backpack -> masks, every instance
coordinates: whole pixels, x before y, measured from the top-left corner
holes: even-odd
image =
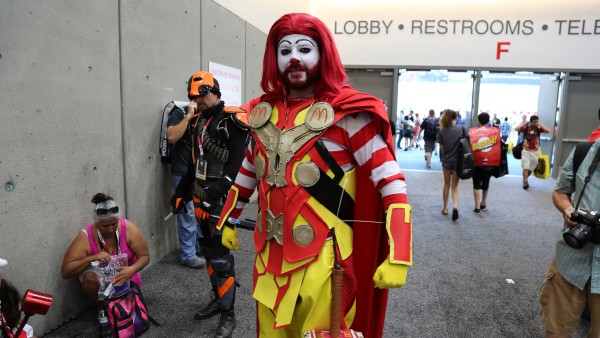
[[[437,136],[439,129],[439,124],[438,119],[433,119],[427,118],[426,121],[427,122],[425,126],[426,126],[424,133],[426,135],[433,138],[437,138]]]
[[[161,157],[161,162],[171,163],[171,152],[174,144],[169,144],[167,140],[167,133],[168,121],[170,114],[174,109],[179,108],[185,112],[190,102],[178,101],[170,101],[165,107],[163,111],[162,124],[160,133],[159,146],[159,153]]]
[[[109,323],[113,337],[122,338],[138,337],[148,330],[151,322],[157,326],[161,326],[149,314],[140,289],[135,283],[130,282],[130,291],[120,296],[108,298],[102,302],[102,309],[107,313]]]
[[[575,147],[575,151],[573,161],[573,173],[576,174],[580,166],[594,142],[585,142],[583,143],[577,144]]]

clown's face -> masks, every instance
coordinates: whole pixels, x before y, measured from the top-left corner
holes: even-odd
[[[316,80],[318,73],[318,64],[320,59],[320,55],[318,45],[315,40],[305,35],[297,34],[292,34],[283,37],[279,42],[277,53],[277,60],[279,73],[286,86],[291,89],[303,89],[312,86]]]

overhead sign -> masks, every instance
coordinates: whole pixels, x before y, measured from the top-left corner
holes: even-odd
[[[392,6],[388,3],[384,6],[369,2],[369,6],[361,6],[360,10],[352,6],[342,6],[335,9],[320,3],[316,16],[324,21],[334,35],[344,65],[419,67],[427,66],[471,68],[506,68],[588,70],[600,69],[600,3],[591,1],[571,1],[567,2],[554,0],[540,1],[504,0],[491,3],[471,0],[410,2],[405,0],[399,0]]]
[[[270,27],[284,12],[308,12],[324,21],[333,34],[345,66],[382,66],[408,68],[432,67],[483,68],[487,69],[504,68],[563,70],[600,70],[600,5],[598,0],[500,0],[492,1],[470,0],[321,0],[317,1],[301,0],[272,2],[267,0],[248,0],[243,2],[231,0],[216,0],[250,23],[267,33]]]

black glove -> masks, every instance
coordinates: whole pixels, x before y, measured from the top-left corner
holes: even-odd
[[[208,189],[207,193],[203,195],[205,195],[204,199],[200,201],[200,208],[205,211],[210,215],[214,206],[216,205],[216,201],[212,197],[210,193],[211,189]]]
[[[189,202],[190,198],[186,201],[184,197],[180,197],[176,192],[175,194],[173,194],[170,201],[172,213],[175,214],[183,213],[187,213],[188,211],[186,206],[187,202]]]

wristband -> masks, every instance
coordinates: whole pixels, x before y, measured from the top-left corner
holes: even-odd
[[[571,206],[563,210],[563,214],[571,213],[571,212],[575,211],[575,207]]]

